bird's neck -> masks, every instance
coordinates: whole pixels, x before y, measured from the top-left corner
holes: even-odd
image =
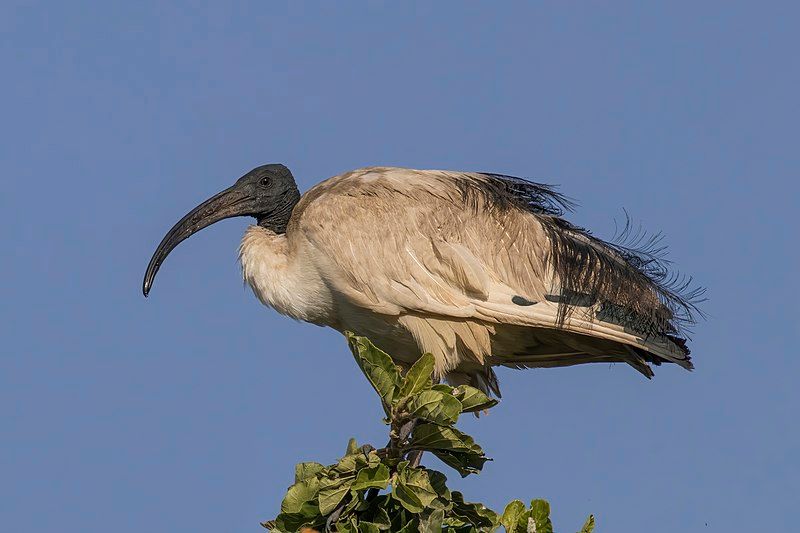
[[[288,224],[294,208],[300,200],[301,196],[294,182],[292,187],[286,190],[279,198],[275,199],[271,210],[267,213],[257,216],[257,225],[280,235],[286,233]]]
[[[246,230],[241,243],[239,256],[243,277],[261,302],[283,314],[293,318],[319,324],[325,311],[323,285],[314,269],[294,253],[286,233],[280,234],[258,225],[253,225]]]

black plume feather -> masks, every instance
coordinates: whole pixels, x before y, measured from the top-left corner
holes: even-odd
[[[667,337],[688,354],[684,341],[674,336],[686,334],[688,326],[696,322],[696,317],[703,316],[697,305],[703,301],[704,288],[692,288],[692,278],[683,276],[671,269],[661,233],[649,235],[640,228],[634,228],[626,212],[626,224],[611,242],[594,237],[588,229],[577,226],[562,218],[565,211],[572,211],[576,204],[550,186],[511,176],[491,173],[481,173],[487,179],[461,186],[466,200],[477,191],[499,208],[517,207],[538,216],[551,243],[550,261],[560,281],[563,295],[577,294],[599,303],[598,319],[618,323],[641,336]],[[574,309],[569,298],[560,298],[558,321],[562,323]]]

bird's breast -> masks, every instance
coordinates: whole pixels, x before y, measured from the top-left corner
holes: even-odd
[[[244,280],[252,289],[257,298],[264,304],[289,317],[319,325],[332,325],[333,313],[333,304],[331,295],[318,271],[302,247],[290,247],[285,234],[278,234],[259,226],[252,226],[247,229],[241,243],[239,256]]]

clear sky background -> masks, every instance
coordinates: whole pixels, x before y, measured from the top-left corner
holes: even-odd
[[[342,454],[349,436],[380,445],[386,439],[379,406],[338,333],[291,321],[261,306],[242,283],[235,254],[246,219],[227,220],[185,242],[167,260],[148,301],[139,292],[145,265],[164,232],[189,209],[258,164],[281,161],[292,169],[303,191],[326,177],[367,164],[494,171],[554,182],[582,205],[570,219],[608,238],[626,210],[646,228],[665,231],[674,262],[708,288],[707,320],[694,329],[695,373],[663,365],[652,382],[622,364],[524,372],[500,370],[504,399],[489,417],[461,422],[494,459],[479,477],[449,480],[468,496],[499,509],[512,498],[548,497],[558,531],[575,531],[589,512],[597,516],[600,532],[794,531],[800,506],[797,280],[800,52],[796,2],[454,2],[420,3],[244,2],[8,2],[0,7],[0,239],[2,243],[0,323],[0,530],[11,532],[259,532],[259,521],[274,517],[297,461],[332,462]]]

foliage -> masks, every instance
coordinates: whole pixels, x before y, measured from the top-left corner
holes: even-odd
[[[383,421],[390,426],[388,445],[378,450],[369,445],[358,446],[354,438],[350,440],[345,455],[336,464],[325,466],[315,462],[299,463],[295,469],[295,483],[288,489],[277,518],[261,525],[276,533],[306,530],[378,533],[382,531],[468,533],[490,532],[502,527],[509,533],[527,532],[552,533],[549,504],[543,500],[533,500],[527,508],[520,500],[513,500],[500,515],[480,503],[466,502],[461,492],[448,490],[444,473],[417,465],[422,452],[432,453],[463,476],[480,472],[488,458],[472,438],[454,427],[461,413],[478,413],[498,404],[476,388],[465,385],[455,387],[434,383],[434,357],[426,353],[403,375],[388,355],[377,348],[366,338],[348,334],[349,345],[360,368],[380,397],[386,417]],[[590,516],[579,533],[591,533],[594,527],[594,518]]]

